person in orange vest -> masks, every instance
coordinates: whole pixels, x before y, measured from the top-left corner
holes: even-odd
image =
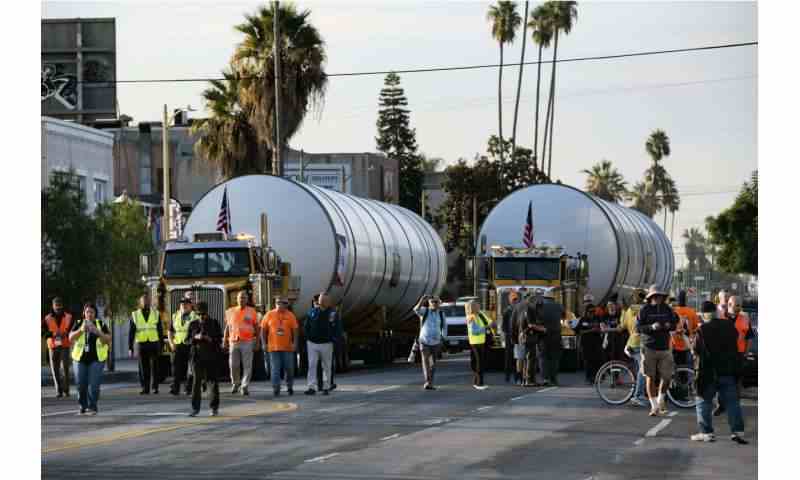
[[[699,319],[695,310],[687,305],[687,292],[683,290],[678,291],[677,305],[672,308],[679,319],[676,329],[672,334],[671,342],[673,350],[673,356],[676,365],[692,365],[690,343],[700,325]]]
[[[240,291],[237,296],[237,306],[228,308],[225,315],[225,329],[223,339],[223,345],[229,348],[229,363],[232,387],[231,394],[239,393],[240,386],[242,395],[250,395],[248,390],[253,368],[253,352],[258,349],[259,337],[258,315],[255,309],[248,305],[248,292]],[[242,375],[239,368],[243,368],[243,375]]]
[[[298,342],[298,333],[299,325],[297,319],[289,309],[288,299],[280,297],[276,299],[276,308],[266,313],[261,322],[261,343],[267,346],[271,369],[271,380],[274,396],[278,396],[280,392],[281,376],[281,369],[285,370],[285,378],[288,394],[293,396],[294,368],[294,357]]]
[[[751,327],[749,316],[744,312],[742,312],[738,297],[734,296],[728,296],[726,305],[727,319],[733,322],[738,334],[737,343],[738,362],[740,366],[744,364],[746,352],[749,351],[753,339],[755,335]],[[713,412],[714,416],[718,416],[725,412],[725,406],[721,401],[718,406]],[[737,383],[737,394],[740,399],[741,397],[743,377],[739,375]]]
[[[56,398],[69,397],[71,359],[69,335],[72,325],[72,316],[63,309],[63,303],[60,297],[55,297],[52,301],[52,311],[46,315],[42,323],[42,335],[47,341],[50,365],[53,379],[57,392]]]

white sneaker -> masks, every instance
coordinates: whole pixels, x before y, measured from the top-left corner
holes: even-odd
[[[690,436],[691,441],[706,442],[714,442],[715,440],[715,435],[712,433],[698,433]]]
[[[663,415],[667,415],[668,411],[666,405],[666,400],[664,399],[660,402],[659,406],[659,410],[658,413],[663,416]]]
[[[646,407],[648,406],[648,402],[642,400],[637,398],[632,398],[631,401],[632,404],[636,406],[642,407]]]
[[[475,389],[482,390],[484,390],[488,388],[488,386],[486,385],[473,385]]]

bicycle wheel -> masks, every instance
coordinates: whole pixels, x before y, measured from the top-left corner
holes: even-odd
[[[636,376],[628,366],[624,362],[614,361],[610,361],[603,365],[598,372],[595,378],[594,386],[598,394],[602,400],[611,405],[621,405],[629,401],[633,396],[636,384]]]
[[[667,391],[667,395],[671,403],[681,408],[694,408],[697,403],[697,394],[694,381],[695,377],[695,373],[693,369],[685,366],[682,366],[675,369],[669,388]]]

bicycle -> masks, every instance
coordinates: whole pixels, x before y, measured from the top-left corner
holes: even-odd
[[[611,405],[623,405],[632,399],[636,386],[636,374],[627,361],[612,360],[603,364],[596,374],[594,382],[595,390],[603,401]],[[697,396],[694,381],[695,372],[690,366],[682,365],[675,368],[671,382],[667,392],[667,397],[671,403],[680,408],[694,408],[697,403]]]

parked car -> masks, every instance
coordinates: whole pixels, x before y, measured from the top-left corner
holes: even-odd
[[[466,312],[465,308],[466,302],[458,301],[457,302],[443,303],[441,307],[446,317],[446,321],[444,343],[444,348],[450,353],[456,353],[469,348],[468,342],[467,331]]]

